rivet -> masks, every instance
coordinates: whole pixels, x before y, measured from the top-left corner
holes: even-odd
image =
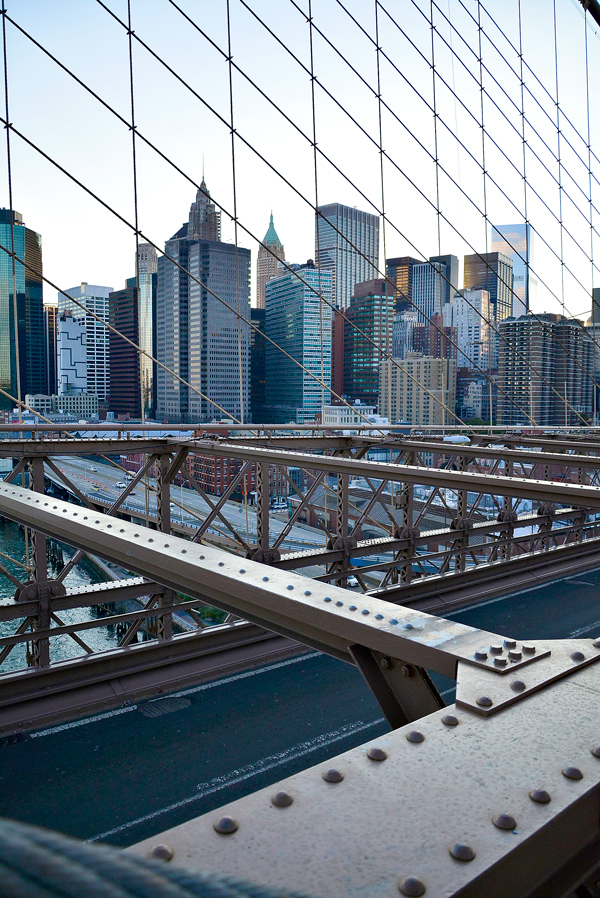
[[[478,660],[483,661],[487,659],[488,655],[487,651],[480,650],[476,651],[474,656],[476,660]]]
[[[201,560],[205,560],[205,556],[204,555],[200,555],[199,558]],[[153,540],[148,540],[151,541]]]
[[[291,584],[288,584],[287,589],[288,590],[293,590],[294,588],[295,587]]]
[[[232,816],[225,815],[212,825],[215,831],[221,834],[231,834],[237,831],[239,824]]]
[[[425,736],[419,730],[413,730],[406,734],[406,738],[409,742],[416,743],[421,743],[425,740]]]
[[[598,648],[600,649],[600,638],[593,641],[593,647]]]
[[[591,754],[596,757],[600,759],[600,746],[594,747],[596,748],[591,749]]]
[[[383,669],[387,669],[391,667],[391,662],[389,658],[385,656],[379,659],[379,666]]]
[[[419,898],[425,894],[426,888],[423,882],[419,877],[412,875],[400,878],[398,882],[398,888],[401,893],[409,898]]]
[[[523,644],[522,649],[524,654],[533,655],[536,651],[536,647],[533,645],[527,644]]]
[[[504,645],[506,648],[513,649],[516,647],[516,640],[510,639],[504,639]]]
[[[444,725],[453,727],[458,725],[459,722],[457,717],[451,714],[447,714],[442,718],[442,722]]]
[[[498,644],[492,644],[494,645],[490,645],[490,650],[491,654],[497,655],[502,654],[503,650],[502,646]]]
[[[265,576],[261,579],[265,582],[268,582],[269,578],[268,576]]]
[[[577,651],[572,652],[570,656],[573,661],[576,662],[581,662],[585,660],[585,656],[582,652],[577,650]]]
[[[482,707],[490,707],[494,704],[492,700],[489,696],[482,695],[477,698],[476,701],[477,704]]]
[[[164,544],[164,548],[169,548],[169,545],[171,544],[166,543],[168,544]]]
[[[525,684],[522,680],[514,680],[511,684],[511,689],[516,692],[520,692],[524,691],[526,687]]]
[[[349,608],[350,611],[354,611],[357,610],[356,606],[354,605],[350,605]]]
[[[239,573],[242,574],[243,574],[247,571],[246,570],[242,568],[243,569],[239,569]],[[184,549],[183,551],[185,551]]]
[[[551,801],[551,797],[549,793],[545,790],[541,789],[537,789],[529,792],[529,796],[531,800],[537,803],[543,804],[547,804]]]
[[[394,618],[390,619],[390,624],[396,626],[394,625],[398,625],[398,620]]]
[[[220,562],[219,561],[218,566],[222,566],[220,567],[224,566],[224,562]]]
[[[376,619],[379,620],[383,620],[383,615],[379,613],[376,615]]]
[[[378,747],[373,747],[368,750],[367,755],[371,760],[378,761],[382,761],[386,760],[388,756],[386,751]]]
[[[578,768],[569,766],[563,769],[562,772],[565,777],[569,779],[576,780],[580,780],[584,777],[582,771]]]
[[[160,859],[165,861],[169,861],[174,857],[174,852],[172,848],[164,844],[158,844],[153,847],[150,853],[149,857]]]
[[[370,613],[368,609],[363,609],[361,613],[364,615],[368,615]]]
[[[512,661],[520,661],[522,658],[522,652],[520,651],[514,650],[510,650],[509,653],[509,659]]]
[[[148,541],[148,543],[153,543],[154,541],[154,539],[153,538],[149,538]]]
[[[495,659],[494,657],[494,662],[495,666],[500,667],[505,667],[507,664],[507,660],[506,658],[496,657]]]
[[[293,802],[293,797],[286,791],[281,790],[271,797],[271,802],[274,806],[282,808],[290,806]]]
[[[517,825],[515,818],[508,814],[503,813],[496,816],[492,819],[493,824],[498,828],[504,830],[514,830]]]
[[[119,531],[120,533],[124,533],[125,531],[122,527]]]
[[[111,524],[107,524],[107,528],[110,529],[112,528],[112,525]]]
[[[475,858],[475,851],[468,845],[464,843],[456,843],[453,847],[448,850],[451,856],[460,861],[468,862]]]
[[[337,601],[336,604],[337,607],[342,607],[344,603],[341,601]]]
[[[335,783],[339,783],[344,779],[344,775],[338,770],[334,768],[331,768],[323,772],[322,777],[326,782]]]
[[[325,597],[324,600],[324,602],[329,603],[331,602],[331,598],[329,597]]]
[[[305,596],[309,596],[311,595],[311,591],[309,590],[305,590],[304,593]]]
[[[408,623],[405,625],[405,629],[410,630],[414,629],[414,627],[412,623]]]

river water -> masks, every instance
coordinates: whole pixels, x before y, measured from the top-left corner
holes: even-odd
[[[0,518],[0,552],[15,560],[10,562],[0,555],[0,561],[11,573],[22,581],[27,579],[23,566],[26,562],[26,544],[24,531],[14,522]],[[65,578],[65,587],[82,587],[107,580],[106,576],[88,560],[84,558]],[[96,652],[116,647],[118,639],[113,627],[102,627],[81,632],[80,637]],[[52,661],[59,661],[87,654],[70,636],[64,635],[51,640],[50,648]],[[16,645],[0,667],[0,673],[27,667],[26,656],[26,643]],[[93,608],[78,608],[62,611],[59,615],[61,622],[65,624],[98,619]],[[0,573],[0,601],[6,603],[14,595],[15,587],[4,575]],[[21,621],[0,622],[0,636],[4,637],[14,634]],[[64,562],[67,563],[74,553],[73,548],[62,545]],[[55,577],[58,571],[49,564],[49,577]]]

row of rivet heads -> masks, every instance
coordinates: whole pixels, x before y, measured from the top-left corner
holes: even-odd
[[[400,876],[397,889],[405,896],[423,896],[426,892],[426,886],[422,879],[416,875]],[[466,862],[472,861],[477,855],[473,847],[463,842],[457,842],[448,849],[450,856],[459,861]],[[214,822],[213,827],[216,832],[222,835],[231,835],[239,829],[239,823],[233,816],[225,815]],[[493,825],[498,829],[506,831],[515,831],[518,821],[509,813],[500,813],[492,818]],[[294,801],[292,794],[285,790],[280,790],[271,797],[271,805],[280,808],[290,807]],[[150,857],[170,861],[175,853],[171,847],[163,844],[157,844],[150,852]],[[340,784],[344,779],[344,773],[336,768],[329,768],[322,773],[322,780],[332,784]],[[552,800],[548,790],[537,788],[529,792],[529,798],[537,804],[549,804]],[[382,747],[372,746],[366,753],[367,758],[375,762],[382,762],[388,759],[388,754]],[[576,781],[583,779],[583,773],[578,767],[568,766],[562,769],[562,774],[567,780]],[[411,730],[406,735],[406,740],[414,744],[419,744],[425,741],[425,736],[420,730]],[[446,726],[453,727],[459,725],[459,720],[454,714],[445,714],[440,721]],[[600,759],[600,745],[590,750],[593,756]]]
[[[523,692],[527,687],[524,681],[520,679],[516,679],[511,682],[510,687],[514,692]],[[583,652],[579,650],[575,650],[570,655],[571,660],[576,664],[580,664],[587,660]],[[476,703],[481,707],[491,707],[493,704],[493,699],[486,695],[481,695],[476,699]],[[596,638],[592,644],[595,649],[600,649],[600,638]],[[505,640],[505,645],[513,641],[511,640]],[[497,646],[492,646],[491,649],[497,648]],[[505,664],[505,659],[503,659]]]

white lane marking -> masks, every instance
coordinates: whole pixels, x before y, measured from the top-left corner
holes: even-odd
[[[594,623],[571,632],[569,635],[569,638],[574,638],[582,636],[591,630],[600,630],[600,621],[593,622]]]
[[[339,741],[384,722],[384,718],[379,718],[366,724],[358,721],[294,746],[255,762],[233,770],[229,774],[214,778],[206,782],[198,784],[198,792],[193,795],[88,839],[88,842],[98,841],[196,801],[211,794],[249,779],[259,774],[311,753],[321,748]]]
[[[265,673],[280,668],[288,666],[318,657],[320,653],[314,652],[257,669],[240,673],[175,693],[169,693],[167,697],[178,697],[183,696],[228,684],[232,682]],[[49,735],[109,718],[136,710],[137,704],[102,713],[79,720],[48,728],[35,732],[30,733],[30,739]]]
[[[456,685],[452,687],[448,688],[441,692],[439,695],[444,696],[456,691]]]
[[[52,727],[29,734],[30,738],[36,738],[60,732],[101,720],[116,716],[136,710],[137,705],[133,705],[122,708],[119,708],[112,711],[101,713],[94,716]]]

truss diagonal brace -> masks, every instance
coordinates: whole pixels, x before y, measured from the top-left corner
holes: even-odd
[[[422,668],[371,650],[365,646],[356,644],[349,647],[349,652],[375,697],[392,729],[396,729],[444,707],[444,703],[427,672]]]

